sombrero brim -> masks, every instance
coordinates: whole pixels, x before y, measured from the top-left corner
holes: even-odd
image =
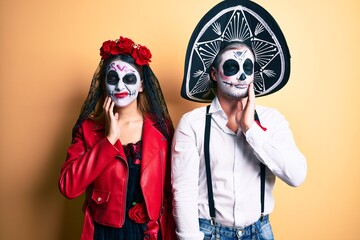
[[[257,4],[248,0],[225,0],[215,6],[205,14],[196,27],[190,39],[187,50],[185,62],[184,77],[181,90],[181,96],[186,99],[198,102],[211,102],[215,95],[215,88],[209,74],[209,69],[224,43],[238,42],[242,42],[248,45],[253,50],[255,57],[254,87],[256,96],[264,96],[275,92],[282,88],[288,81],[290,73],[290,53],[284,36],[279,26],[273,17],[263,8]]]

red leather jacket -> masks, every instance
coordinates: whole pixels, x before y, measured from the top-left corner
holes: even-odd
[[[84,204],[84,222],[81,239],[84,240],[92,240],[94,228],[93,220],[101,224],[118,228],[122,227],[125,217],[126,196],[128,173],[128,169],[125,152],[119,139],[113,146],[106,137],[104,125],[99,124],[87,119],[77,131],[69,148],[68,147],[67,158],[61,169],[61,175],[59,181],[59,188],[62,194],[70,199],[77,197],[86,190],[86,196]],[[145,202],[148,215],[151,220],[160,220],[160,226],[163,239],[175,239],[175,227],[173,217],[171,211],[171,203],[172,199],[170,181],[170,167],[168,142],[158,129],[154,126],[154,122],[149,118],[145,118],[144,122],[142,140],[142,159],[140,169],[141,173],[140,182]]]

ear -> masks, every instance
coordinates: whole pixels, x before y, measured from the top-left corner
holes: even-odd
[[[139,92],[143,92],[143,80],[141,80],[139,90]]]
[[[216,74],[217,76],[216,69],[212,66],[210,70],[210,77],[213,81],[217,81]]]

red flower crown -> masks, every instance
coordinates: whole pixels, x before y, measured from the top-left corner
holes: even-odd
[[[147,65],[149,65],[150,60],[152,56],[150,50],[146,47],[139,44],[135,44],[131,39],[124,37],[120,36],[120,39],[119,39],[115,41],[111,40],[105,41],[100,49],[100,55],[103,60],[107,59],[109,56],[123,54],[132,56],[134,59],[136,64],[140,66]]]

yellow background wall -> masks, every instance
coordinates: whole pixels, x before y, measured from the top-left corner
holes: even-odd
[[[115,39],[121,35],[129,37],[151,49],[153,54],[152,68],[159,78],[175,125],[183,113],[201,105],[183,100],[179,94],[182,79],[184,59],[187,43],[196,24],[209,9],[220,1],[216,0],[140,0],[136,1],[54,0],[0,0],[0,213],[0,240],[74,240],[79,238],[82,219],[81,206],[82,198],[68,201],[58,192],[57,183],[59,171],[71,139],[71,129],[78,115],[82,102],[86,96],[92,75],[99,61],[98,50],[104,40]],[[289,83],[278,93],[257,99],[257,103],[278,108],[288,119],[298,145],[308,159],[308,178],[300,188],[290,188],[279,180],[275,189],[276,206],[271,218],[277,240],[338,239],[354,240],[359,239],[360,187],[360,134],[359,93],[360,19],[359,15],[360,5],[357,0],[304,1],[258,0],[275,18],[285,33],[292,56],[292,73]]]

